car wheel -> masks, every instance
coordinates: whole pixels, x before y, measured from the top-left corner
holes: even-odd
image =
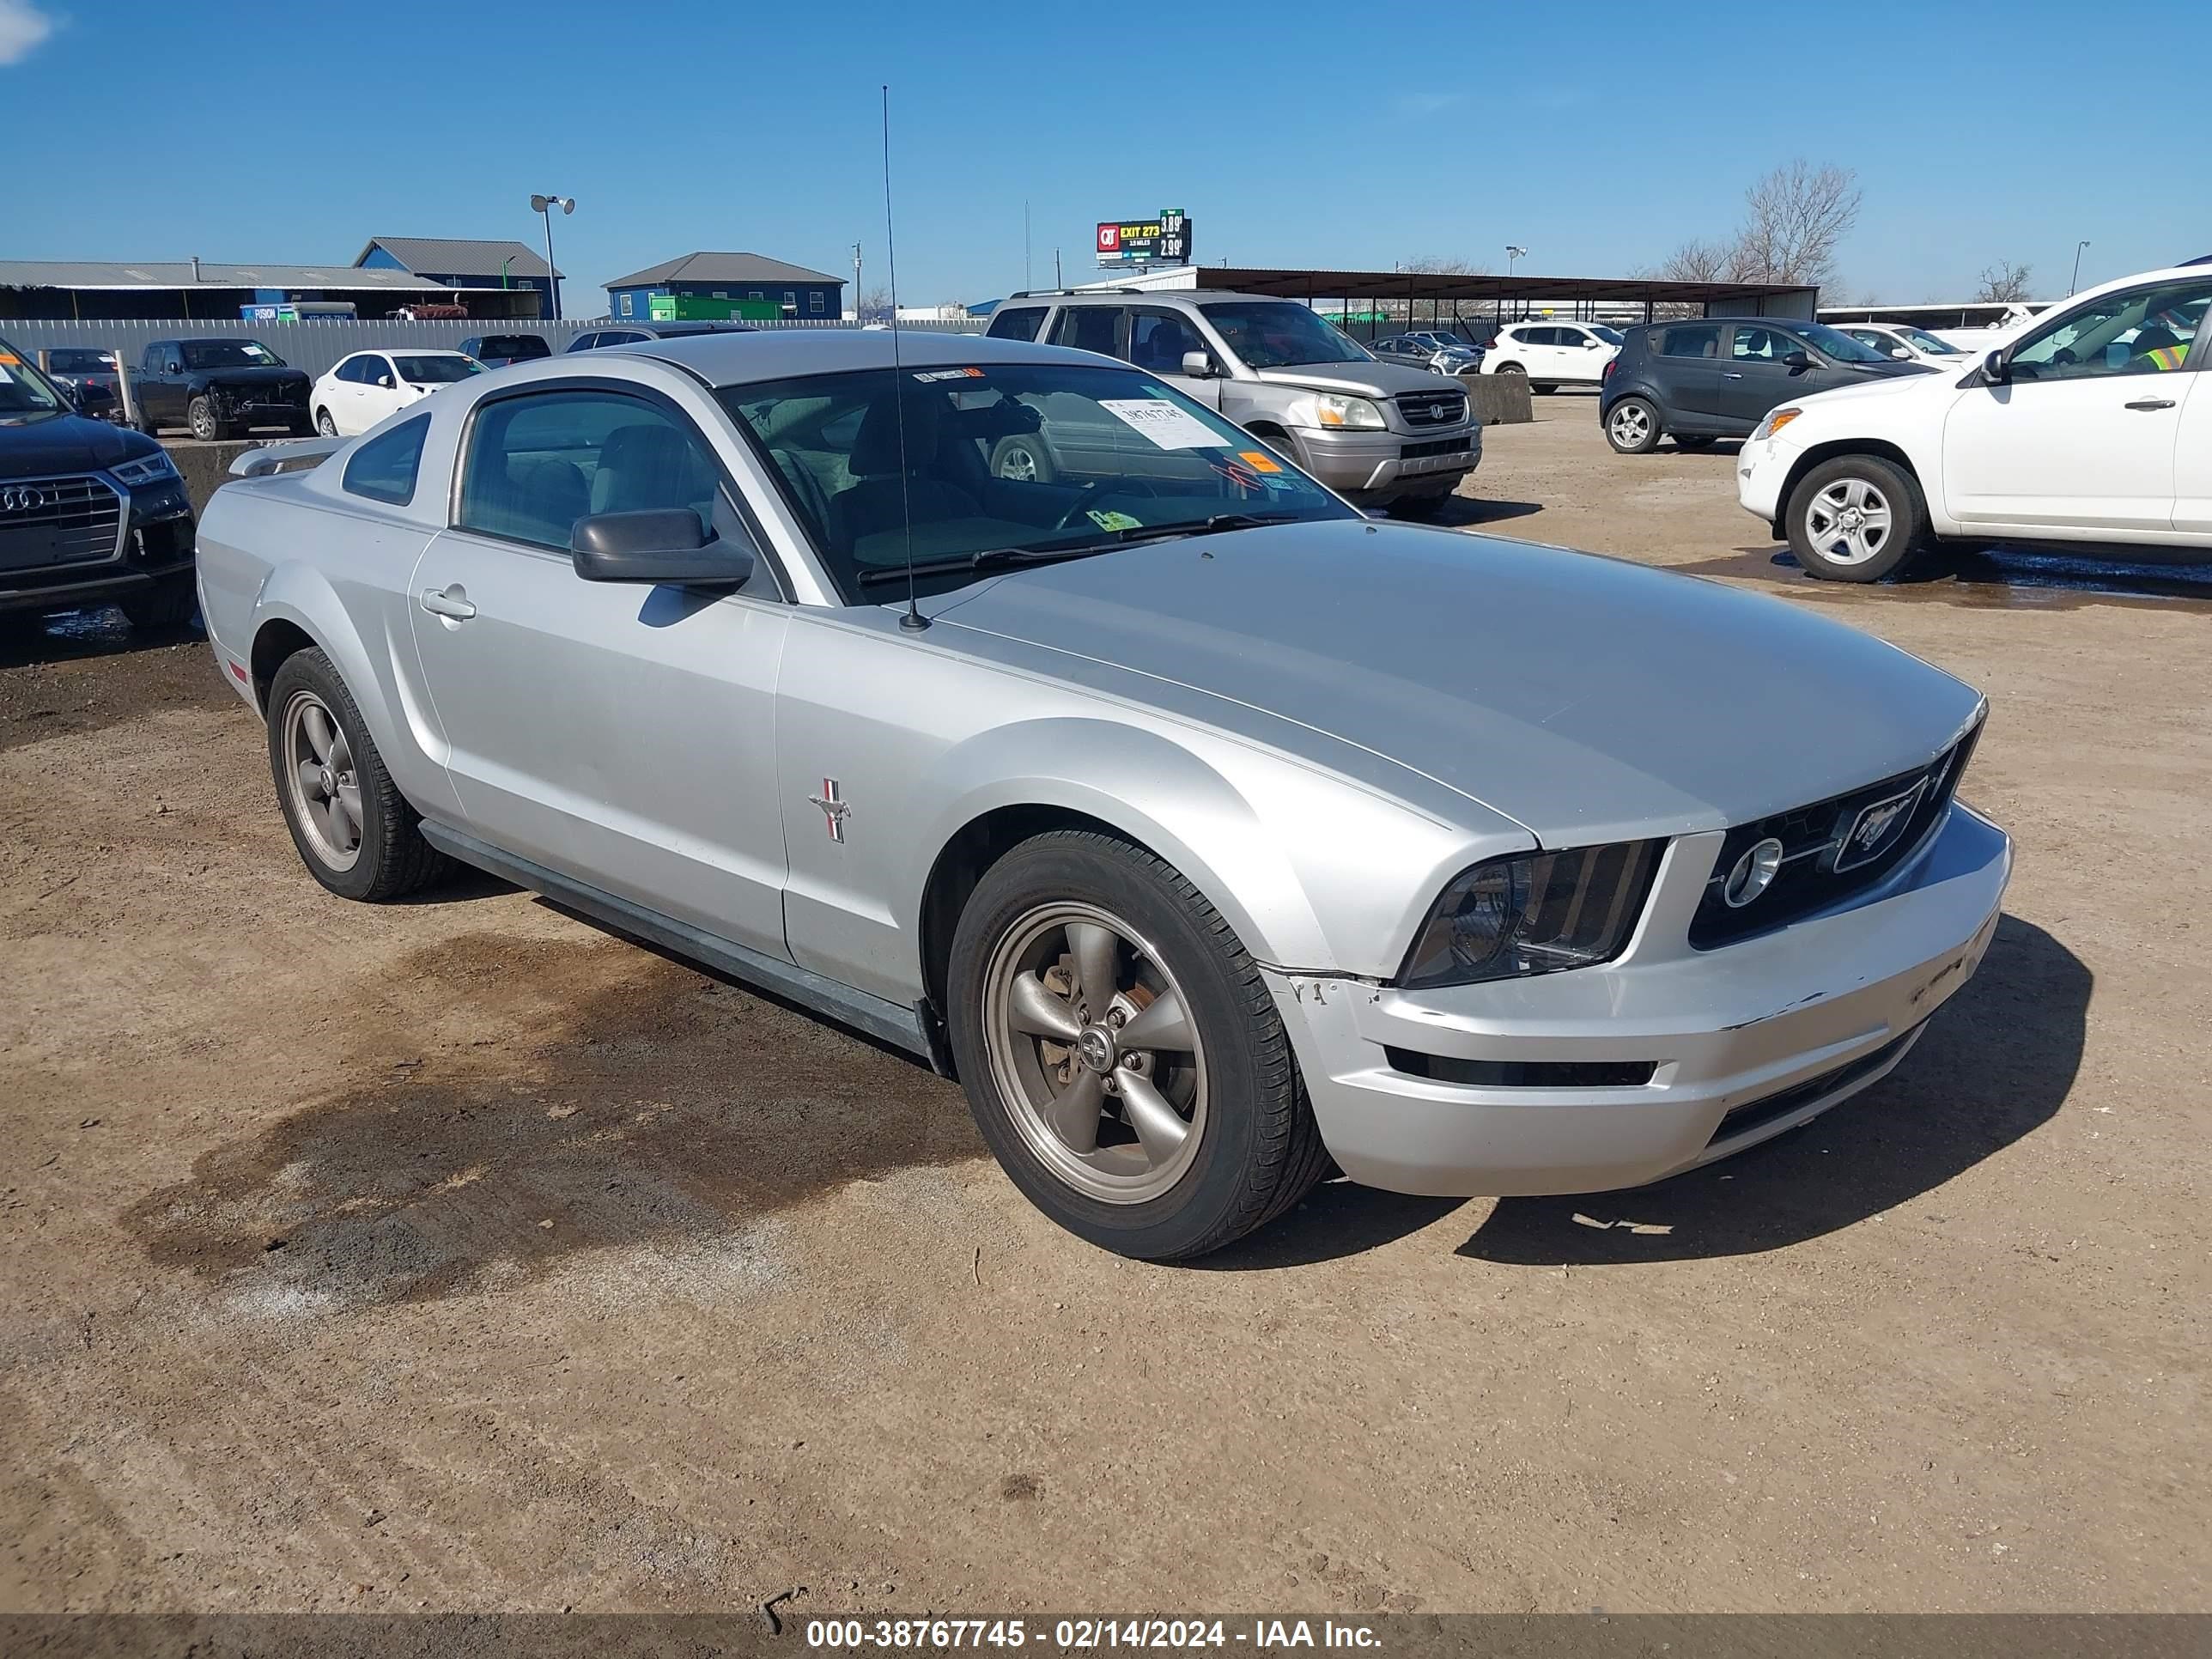
[[[193,436],[204,441],[220,441],[229,436],[228,424],[220,417],[212,399],[203,396],[192,399],[188,408],[188,424]]]
[[[1509,362],[1498,365],[1489,372],[1498,374],[1525,375],[1525,368],[1520,363]]]
[[[412,893],[445,872],[450,862],[420,836],[418,816],[394,785],[342,678],[321,650],[308,647],[286,659],[274,677],[267,703],[269,754],[280,803],[294,842],[312,875],[331,892],[353,899],[378,902]]]
[[[1280,1017],[1256,966],[1220,915],[1181,874],[1149,853],[1103,833],[1048,832],[1017,847],[988,871],[960,915],[951,957],[947,1018],[956,1059],[980,1132],[1017,1187],[1055,1224],[1105,1249],[1140,1260],[1184,1260],[1221,1247],[1282,1213],[1322,1176],[1328,1161]]]
[[[134,630],[140,632],[167,632],[181,627],[193,617],[198,602],[194,581],[190,574],[166,576],[146,588],[118,599],[116,602]]]
[[[1792,554],[1809,574],[1827,579],[1858,582],[1876,581],[1902,568],[1917,550],[1927,531],[1926,508],[1916,481],[1902,469],[1877,455],[1844,455],[1820,464],[1807,473],[1792,491],[1785,518]]]
[[[1056,479],[1056,471],[1044,442],[1036,436],[1018,434],[1003,440],[993,453],[991,466],[992,475],[1006,481],[1050,484]]]
[[[1661,437],[1660,415],[1655,405],[1644,398],[1631,395],[1620,398],[1607,413],[1604,428],[1608,443],[1616,452],[1626,454],[1643,454],[1655,448]]]
[[[326,408],[317,410],[315,416],[315,428],[323,437],[334,438],[339,435],[333,418]]]

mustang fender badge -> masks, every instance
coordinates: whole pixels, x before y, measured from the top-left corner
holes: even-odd
[[[834,842],[845,842],[844,823],[850,809],[842,795],[840,784],[837,779],[824,777],[820,794],[808,798],[823,814],[829,837]]]

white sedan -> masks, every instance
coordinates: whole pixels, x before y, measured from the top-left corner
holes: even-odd
[[[406,351],[362,351],[343,359],[313,384],[310,405],[318,430],[325,437],[354,436],[368,431],[392,414],[442,386],[486,372],[486,365],[459,351],[429,349]]]
[[[1963,349],[1929,331],[1907,324],[1852,322],[1831,325],[1839,331],[1893,360],[1924,363],[1937,368],[1964,368],[1968,355]]]

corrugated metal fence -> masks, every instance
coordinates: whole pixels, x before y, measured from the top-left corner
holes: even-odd
[[[607,320],[511,323],[472,319],[424,321],[323,319],[296,322],[211,321],[204,319],[80,320],[0,320],[0,336],[20,350],[31,353],[54,348],[90,348],[120,352],[123,362],[135,368],[149,342],[179,338],[238,337],[258,340],[289,364],[318,377],[356,350],[453,349],[465,337],[491,333],[521,332],[540,334],[558,354],[581,333],[622,325]],[[956,323],[902,322],[902,331],[981,333],[987,323],[979,319]],[[754,325],[759,327],[851,327],[836,319],[799,319]]]

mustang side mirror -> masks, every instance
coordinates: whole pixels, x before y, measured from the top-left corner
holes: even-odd
[[[605,513],[578,520],[572,529],[572,561],[578,575],[586,580],[727,587],[740,586],[751,574],[755,558],[750,551],[709,537],[697,514],[687,507]]]
[[[1203,350],[1191,350],[1183,354],[1182,360],[1182,372],[1187,377],[1201,379],[1216,377],[1219,371],[1210,354]]]
[[[1811,366],[1811,361],[1808,353],[1801,349],[1788,352],[1782,360],[1784,366],[1793,373],[1808,369]]]
[[[1981,366],[1984,378],[1991,384],[2003,384],[2009,380],[2009,363],[2007,353],[2001,349],[1992,350],[1985,355]]]

